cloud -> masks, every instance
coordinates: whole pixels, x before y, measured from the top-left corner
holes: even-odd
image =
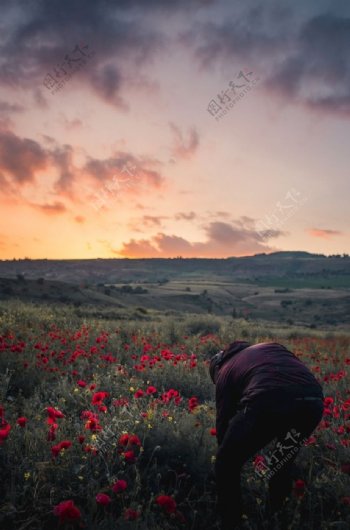
[[[138,232],[140,233],[144,232],[143,228],[150,227],[155,227],[153,226],[161,227],[164,219],[168,219],[168,216],[160,216],[144,215],[141,217],[132,219],[128,224],[128,228],[134,232]]]
[[[52,137],[42,136],[45,147],[36,141],[28,138],[22,138],[9,131],[0,129],[0,183],[2,192],[18,195],[18,187],[28,183],[35,184],[37,172],[47,169],[56,171],[58,175],[52,191],[58,196],[68,197],[75,200],[83,200],[81,191],[84,186],[85,176],[91,176],[96,183],[104,183],[107,192],[136,191],[144,185],[159,190],[165,185],[165,178],[156,170],[160,164],[157,160],[142,156],[136,157],[130,153],[118,152],[106,159],[96,159],[89,157],[82,167],[76,167],[74,163],[74,148],[68,144],[59,145]],[[76,189],[76,182],[84,184]],[[12,185],[17,184],[17,189]],[[95,191],[91,187],[90,192]]]
[[[39,88],[37,88],[34,90],[33,97],[34,102],[39,108],[43,109],[47,109],[49,106],[48,102],[43,93]]]
[[[65,117],[63,113],[60,118],[60,121],[68,132],[74,130],[79,129],[83,126],[83,122],[80,119],[76,118],[75,118],[71,120]]]
[[[192,220],[196,218],[197,216],[198,215],[194,212],[193,211],[189,212],[180,212],[175,215],[175,219],[178,220]]]
[[[109,103],[110,103],[122,110],[125,111],[129,110],[129,107],[125,101],[120,95],[122,84],[122,75],[118,69],[110,63],[109,65],[105,65],[97,69],[90,77],[91,82],[93,87],[98,94]]]
[[[0,114],[6,114],[19,113],[24,111],[26,109],[21,105],[19,105],[15,103],[14,104],[6,102],[7,101],[0,101]]]
[[[165,49],[168,37],[159,30],[159,26],[153,21],[147,22],[142,10],[150,8],[150,2],[135,1],[117,3],[113,0],[75,0],[72,4],[71,0],[42,0],[14,3],[3,0],[2,5],[2,19],[5,23],[2,28],[2,38],[0,42],[0,85],[15,89],[32,89],[34,101],[41,107],[46,107],[47,101],[44,94],[50,93],[42,83],[46,74],[56,76],[63,72],[62,68],[68,70],[72,68],[66,59],[67,55],[76,59],[80,52],[73,52],[77,45],[88,44],[88,51],[94,52],[94,56],[85,63],[87,64],[72,76],[72,83],[88,85],[92,90],[108,103],[127,110],[127,105],[121,94],[124,78],[131,64],[133,69],[143,67],[154,54]],[[184,2],[167,2],[168,11],[180,6]],[[152,6],[162,11],[163,2],[153,1]],[[133,17],[127,16],[131,9]],[[202,4],[197,0],[195,4]]]
[[[267,2],[262,6],[257,6],[249,0],[244,6],[232,6],[221,22],[203,22],[180,34],[179,41],[190,50],[194,49],[194,54],[201,69],[211,70],[219,61],[227,70],[227,62],[234,66],[232,76],[247,67],[260,74],[265,89],[268,94],[281,96],[285,99],[318,111],[334,113],[344,116],[350,116],[350,19],[348,10],[339,6],[326,10],[321,3],[311,2],[302,10],[290,3],[278,8],[274,2]]]
[[[149,257],[147,258],[156,257],[162,256],[158,249],[154,247],[150,241],[146,239],[142,239],[136,240],[132,238],[128,243],[123,243],[123,248],[119,251],[120,250],[111,249],[112,253],[113,253],[119,256],[130,257]]]
[[[327,229],[311,228],[306,230],[312,237],[316,237],[326,239],[330,239],[335,236],[342,235],[342,232],[337,230]]]
[[[328,13],[318,15],[305,22],[300,31],[296,44],[296,51],[290,54],[273,73],[267,83],[268,87],[279,91],[287,97],[299,101],[316,110],[333,112],[344,115],[350,116],[350,18]]]
[[[85,221],[86,220],[84,216],[79,215],[74,217],[75,222],[79,224],[83,224]]]
[[[177,43],[185,46],[197,61],[200,67],[212,70],[220,61],[227,71],[228,61],[233,75],[246,67],[259,71],[267,92],[321,111],[350,115],[350,19],[346,5],[332,5],[325,1],[306,3],[302,10],[291,0],[281,6],[270,0],[259,6],[252,0],[239,4],[206,0],[175,0],[169,3],[162,0],[79,0],[40,0],[14,3],[2,0],[2,38],[0,42],[0,85],[14,89],[32,89],[34,101],[41,107],[47,105],[47,90],[42,84],[44,76],[65,64],[68,69],[66,58],[79,43],[86,43],[95,54],[91,60],[72,77],[72,83],[87,86],[107,103],[124,111],[128,110],[127,92],[131,84],[140,87],[141,70],[151,63],[155,56],[169,52],[174,43],[160,22],[169,19],[169,14],[183,13],[188,9],[197,16],[191,28],[178,34]],[[174,125],[175,149],[179,157],[189,158],[198,147],[199,139],[195,129],[191,129],[189,139],[185,141],[179,129]],[[217,3],[214,23],[212,8]],[[145,16],[151,11],[152,17]]]
[[[32,204],[30,205],[48,215],[53,215],[65,213],[67,210],[66,206],[61,202],[57,201],[56,201],[52,204]]]
[[[19,184],[23,184],[29,182],[33,182],[37,171],[45,169],[49,166],[49,152],[42,148],[38,142],[27,138],[20,138],[13,133],[9,131],[0,130],[0,171],[10,176],[12,180]]]
[[[267,65],[281,50],[286,48],[284,38],[289,45],[290,28],[293,12],[290,6],[286,6],[277,8],[268,1],[264,6],[256,6],[255,2],[249,0],[243,4],[226,6],[219,12],[215,22],[210,20],[197,23],[189,29],[179,33],[179,41],[188,49],[193,52],[201,69],[212,69],[220,60],[227,70],[227,62],[234,64],[240,69],[245,66],[251,67],[253,63],[261,66],[262,58]]]
[[[158,216],[144,215],[142,219],[144,224],[150,226],[159,226],[162,224],[162,220],[168,218],[165,216]]]
[[[121,152],[117,152],[109,158],[103,159],[97,159],[89,157],[83,169],[83,173],[91,176],[98,182],[103,182],[116,192],[129,189],[137,188],[142,182],[146,182],[148,185],[158,189],[164,184],[165,180],[158,171],[152,168],[159,166],[159,161],[145,157],[137,157],[129,153]]]
[[[264,243],[270,238],[277,237],[285,233],[277,230],[267,234],[262,238],[260,233],[243,226],[241,221],[234,224],[219,222],[211,222],[204,229],[206,237],[205,242],[191,242],[180,236],[174,235],[170,235],[160,232],[148,239],[135,240],[133,237],[129,242],[124,242],[121,248],[113,250],[114,254],[133,258],[142,257],[175,257],[179,255],[186,257],[221,257],[249,255],[261,252],[270,252],[276,249]]]
[[[69,191],[74,180],[77,169],[73,165],[73,148],[67,144],[60,146],[53,140],[48,137],[44,137],[44,141],[53,147],[50,149],[43,147],[37,141],[27,138],[21,138],[10,131],[6,130],[0,130],[0,174],[4,181],[6,175],[8,179],[6,184],[13,183],[20,185],[28,183],[35,183],[36,172],[51,168],[57,169],[59,176],[54,188],[60,193]]]
[[[69,145],[65,144],[65,145],[54,148],[51,152],[51,156],[54,164],[59,170],[59,178],[55,184],[55,189],[60,193],[65,193],[70,194],[72,185],[75,179],[76,169],[73,164],[73,148]]]
[[[173,156],[177,158],[184,159],[188,159],[192,157],[197,150],[199,145],[199,135],[195,128],[191,128],[188,136],[188,140],[185,139],[183,134],[180,130],[174,123],[170,122],[169,125],[174,135],[174,145],[172,149]]]

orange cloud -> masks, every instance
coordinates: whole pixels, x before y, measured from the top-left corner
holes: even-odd
[[[85,217],[78,215],[79,216],[75,216],[74,219],[78,224],[81,224],[85,222]]]
[[[331,237],[340,235],[343,233],[337,230],[327,229],[310,228],[312,229],[307,229],[307,232],[313,237],[317,237],[326,239],[330,239]]]
[[[264,242],[270,237],[277,237],[283,234],[283,232],[275,230],[270,236],[266,234],[263,239],[259,233],[244,225],[241,219],[234,223],[212,222],[205,227],[206,235],[206,241],[202,242],[191,242],[180,236],[170,235],[160,232],[148,239],[135,240],[133,237],[129,242],[123,242],[121,249],[113,249],[112,252],[117,255],[133,258],[150,257],[176,257],[180,255],[183,257],[222,257],[251,255],[264,252],[271,252],[278,249],[269,246]]]

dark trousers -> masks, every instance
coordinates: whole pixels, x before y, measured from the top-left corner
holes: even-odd
[[[265,464],[257,467],[257,472],[269,478],[269,510],[271,514],[281,507],[286,496],[290,494],[293,486],[292,473],[294,460],[300,448],[319,423],[323,414],[323,399],[313,400],[301,400],[279,394],[275,394],[258,399],[248,407],[239,411],[231,420],[223,440],[218,449],[215,466],[218,500],[217,506],[223,530],[232,530],[241,521],[242,509],[242,502],[240,478],[241,470],[244,463],[257,452],[270,442],[277,438]]]

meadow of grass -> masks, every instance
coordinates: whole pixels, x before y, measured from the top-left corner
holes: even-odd
[[[215,391],[208,374],[208,359],[219,349],[235,339],[243,339],[253,342],[272,340],[282,342],[293,351],[309,366],[323,386],[325,395],[324,416],[320,425],[302,448],[297,460],[299,475],[293,493],[276,522],[276,528],[283,528],[281,519],[289,521],[284,528],[313,530],[350,527],[350,391],[349,382],[350,360],[350,337],[342,332],[331,333],[211,315],[158,316],[154,321],[102,320],[79,316],[70,308],[16,302],[0,303],[0,528],[23,530],[84,528],[88,530],[137,529],[162,530],[180,529],[203,530],[216,529],[214,463],[217,445],[215,435]],[[268,527],[263,515],[267,492],[266,481],[255,470],[256,460],[252,458],[245,466],[242,479],[245,505],[245,528],[253,530]]]

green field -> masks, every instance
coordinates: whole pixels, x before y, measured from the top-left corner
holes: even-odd
[[[349,443],[350,415],[349,375],[350,367],[350,337],[341,330],[323,331],[285,324],[210,314],[199,315],[178,311],[173,315],[161,310],[138,311],[130,308],[125,309],[124,319],[110,317],[79,316],[80,308],[63,304],[32,303],[12,300],[0,303],[0,360],[1,396],[0,459],[2,470],[0,489],[0,527],[5,530],[71,529],[104,530],[120,529],[157,530],[217,530],[213,465],[216,453],[214,388],[208,374],[208,358],[234,339],[244,339],[253,343],[272,340],[284,343],[306,362],[322,384],[327,401],[325,417],[298,457],[298,480],[304,483],[302,492],[295,491],[272,525],[263,517],[268,484],[256,471],[253,458],[246,464],[243,474],[245,513],[244,530],[272,529],[289,530],[325,530],[331,528],[347,529],[350,522],[349,507],[350,475]],[[159,287],[159,296],[169,297],[172,287],[177,296],[184,285]],[[59,515],[68,502],[71,507],[65,520]],[[243,285],[234,296],[247,295]],[[227,288],[218,282],[215,288],[221,292]],[[53,409],[60,417],[50,420]],[[197,283],[195,288],[201,291],[203,284]],[[267,454],[268,446],[259,455]]]

